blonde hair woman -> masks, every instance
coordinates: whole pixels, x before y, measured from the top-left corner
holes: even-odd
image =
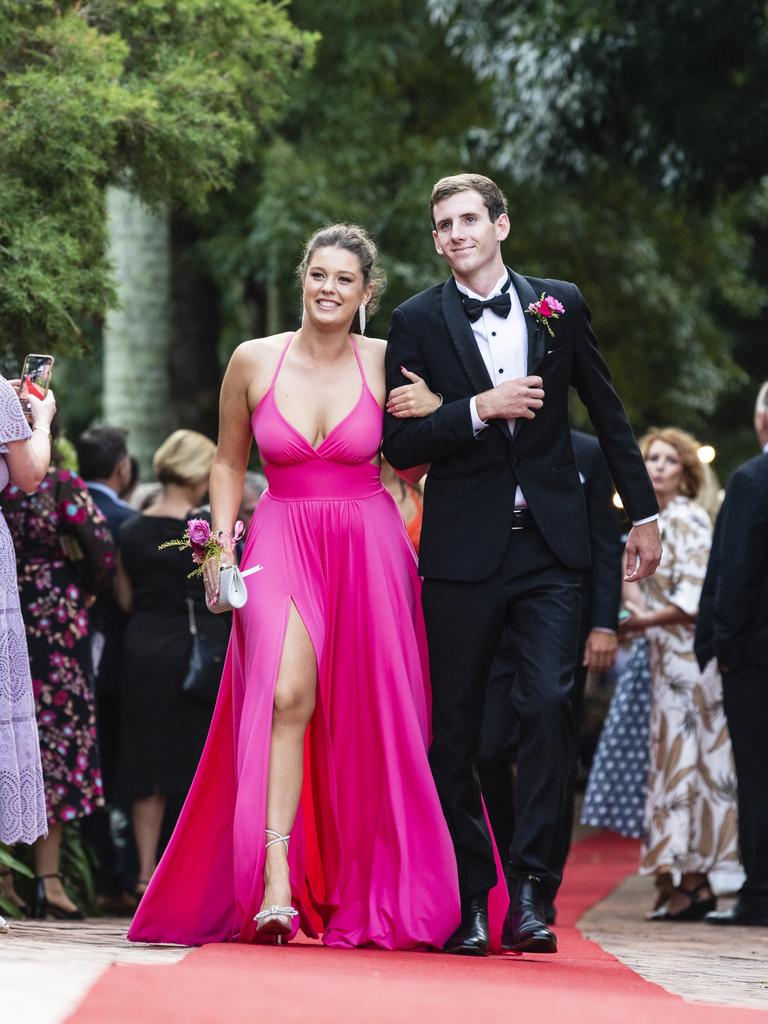
[[[189,698],[181,690],[190,650],[190,620],[187,599],[191,597],[197,630],[226,644],[228,624],[225,618],[211,616],[205,607],[201,586],[186,579],[191,567],[188,553],[173,548],[158,550],[160,543],[181,538],[191,512],[203,502],[216,449],[212,440],[192,430],[177,430],[157,449],[152,464],[161,489],[156,501],[145,511],[126,522],[117,534],[120,553],[118,595],[123,609],[131,614],[125,631],[122,688],[122,723],[119,790],[130,802],[139,859],[137,895],[142,894],[156,867],[164,819],[167,828],[175,817],[192,780],[210,722],[212,706]]]
[[[632,616],[621,625],[624,631],[643,631],[649,640],[652,673],[650,757],[644,839],[640,872],[657,876],[660,898],[649,919],[659,921],[699,921],[715,907],[715,896],[708,879],[709,872],[738,870],[735,771],[723,708],[721,679],[713,660],[701,674],[693,654],[694,629],[712,538],[711,518],[695,500],[704,483],[704,472],[698,457],[699,443],[690,435],[676,428],[652,429],[639,443],[658,499],[664,553],[656,575],[641,582],[642,604],[626,602]]]

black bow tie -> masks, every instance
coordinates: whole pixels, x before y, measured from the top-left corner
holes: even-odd
[[[483,309],[489,308],[497,315],[502,318],[507,318],[511,310],[511,298],[509,292],[511,281],[511,276],[504,285],[502,292],[485,300],[480,300],[461,293],[461,299],[470,322],[474,323],[481,317]]]

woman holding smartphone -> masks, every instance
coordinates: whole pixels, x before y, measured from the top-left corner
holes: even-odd
[[[251,443],[256,439],[269,485],[254,514],[242,558],[243,569],[260,563],[264,569],[247,579],[248,603],[236,613],[220,694],[206,748],[175,834],[141,903],[128,938],[198,944],[214,941],[276,942],[301,930],[339,949],[371,944],[386,949],[441,947],[460,920],[456,859],[426,757],[431,727],[426,643],[415,557],[396,504],[381,484],[379,461],[385,399],[384,342],[363,337],[364,315],[373,308],[382,284],[375,245],[360,227],[335,224],[310,238],[299,270],[304,313],[300,330],[242,344],[233,355],[222,386],[219,444],[211,478],[212,520],[224,546],[222,564],[235,564],[234,530]],[[442,401],[414,380],[415,414],[428,416]],[[206,584],[210,603],[217,599],[218,566],[208,562]]]
[[[0,651],[0,842],[10,845],[19,842],[32,843],[48,832],[35,707],[24,626],[21,613],[13,542],[4,517],[0,509],[0,635],[5,641]],[[0,492],[10,482],[26,492],[35,491],[46,474],[50,460],[50,425],[56,410],[55,398],[50,390],[42,400],[32,395],[25,399],[32,426],[24,415],[14,384],[0,375]],[[13,889],[10,871],[0,866],[0,894],[19,907],[24,907]],[[7,930],[6,922],[0,916],[0,931]]]

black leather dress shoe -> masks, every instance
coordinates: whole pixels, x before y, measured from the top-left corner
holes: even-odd
[[[487,894],[480,894],[464,898],[461,904],[461,923],[456,931],[452,934],[443,947],[445,953],[470,956],[487,956],[489,951],[489,936],[487,902]]]
[[[545,901],[544,906],[544,920],[547,925],[554,925],[556,922],[556,908],[553,901]]]
[[[528,875],[511,881],[510,889],[513,894],[502,932],[502,949],[513,952],[554,953],[558,950],[556,936],[546,925],[545,898],[541,880],[536,876]]]
[[[732,907],[723,911],[714,911],[707,914],[704,919],[707,924],[726,926],[747,926],[768,927],[768,911],[756,911],[738,900]]]

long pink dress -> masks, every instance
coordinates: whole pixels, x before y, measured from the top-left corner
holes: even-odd
[[[357,404],[316,449],[280,414],[273,389],[288,347],[283,351],[270,388],[253,415],[253,428],[269,484],[254,515],[241,565],[265,567],[247,579],[249,599],[235,619],[214,718],[198,770],[174,835],[133,920],[129,939],[198,945],[214,941],[257,942],[255,916],[263,898],[266,796],[273,697],[290,606],[293,601],[314,646],[318,667],[317,706],[306,737],[304,786],[289,850],[296,928],[336,948],[371,944],[388,950],[441,945],[460,921],[456,860],[426,758],[430,731],[427,651],[415,557],[395,502],[383,487],[374,460],[380,447],[383,413],[366,383],[362,362],[352,340],[363,383]]]

